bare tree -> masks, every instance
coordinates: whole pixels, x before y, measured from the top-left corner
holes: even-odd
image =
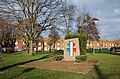
[[[55,44],[60,38],[60,37],[59,33],[55,27],[53,27],[50,29],[50,33],[49,36],[51,39],[51,43],[53,43],[53,47],[55,50]]]
[[[40,35],[41,33],[42,32],[46,30],[51,26],[54,25],[54,24],[59,17],[59,9],[61,6],[61,0],[1,0],[0,5],[0,15],[3,17],[9,16],[11,20],[11,17],[17,25],[16,25],[19,29],[19,30],[23,32],[25,34],[23,34],[25,39],[29,44],[29,50],[31,56],[33,53],[33,43],[34,39]],[[24,23],[25,22],[27,23]]]
[[[47,45],[48,44],[50,48],[49,51],[51,52],[52,47],[53,43],[53,40],[49,37],[47,41]]]
[[[0,21],[0,44],[2,47],[3,48],[8,48],[6,49],[11,48],[12,48],[11,52],[13,52],[15,46],[16,36],[14,25],[9,22],[8,20],[4,19],[1,18]],[[7,52],[9,52],[8,50]]]
[[[96,22],[94,21],[99,21],[99,20],[91,16],[90,15],[90,14],[85,12],[82,16],[78,16],[77,19],[77,32],[80,33],[85,33],[87,35],[88,43],[89,43],[94,40],[100,41],[99,40],[100,37],[97,35],[99,34],[98,30],[96,26]],[[93,54],[94,52],[94,47],[93,49]]]
[[[40,44],[41,42],[41,49],[44,53],[43,49],[44,51],[43,47],[44,49],[44,44],[43,43],[44,41],[42,36],[40,36],[36,38],[35,38],[34,42],[35,40],[36,51],[38,51],[39,42]]]
[[[61,23],[60,25],[64,26],[62,29],[65,34],[67,34],[71,33],[71,32],[73,28],[72,29],[73,26],[75,14],[74,16],[75,12],[75,10],[76,6],[72,5],[68,5],[65,0],[63,4],[62,5],[61,15],[63,17],[59,20],[61,20],[60,24]]]
[[[98,39],[99,39],[98,33],[99,34],[98,30],[96,26],[96,22],[94,21],[99,21],[99,20],[91,16],[90,15],[89,13],[85,13],[82,15],[77,17],[77,32],[80,33],[85,33],[87,36],[89,40]]]

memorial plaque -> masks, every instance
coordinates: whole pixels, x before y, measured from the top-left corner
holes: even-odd
[[[78,38],[74,38],[72,39],[68,39],[64,41],[64,60],[69,61],[75,61],[76,60],[75,57],[76,56],[80,55],[79,44],[79,39]]]

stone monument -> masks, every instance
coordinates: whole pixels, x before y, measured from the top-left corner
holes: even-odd
[[[77,38],[71,38],[73,39],[68,39],[64,40],[64,60],[69,61],[75,61],[76,60],[75,57],[76,56],[80,55],[79,43],[79,39]]]

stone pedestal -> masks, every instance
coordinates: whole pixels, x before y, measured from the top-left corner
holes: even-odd
[[[79,44],[79,39],[78,38],[74,38],[72,39],[68,39],[64,41],[64,60],[69,61],[75,61],[76,60],[75,57],[76,56],[80,55]]]

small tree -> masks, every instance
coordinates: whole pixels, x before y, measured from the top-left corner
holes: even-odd
[[[87,13],[84,13],[83,16],[78,16],[77,19],[77,29],[78,33],[85,33],[87,36],[88,40],[98,39],[99,38],[98,34],[99,34],[98,30],[96,26],[96,22],[94,21],[99,21],[99,20],[89,15],[91,14]]]
[[[2,47],[3,48],[8,48],[6,49],[11,48],[12,49],[11,52],[13,52],[15,46],[16,38],[16,34],[15,30],[16,30],[13,24],[11,24],[8,20],[4,19],[0,19],[0,44]],[[9,50],[6,51],[9,52]]]
[[[56,28],[54,27],[53,26],[50,30],[50,32],[49,36],[51,39],[51,43],[53,43],[53,47],[55,50],[55,44],[60,38],[60,36]]]
[[[52,39],[49,37],[47,41],[47,45],[48,44],[50,48],[49,51],[51,52],[52,47],[53,43]]]
[[[96,26],[96,24],[97,26],[96,21],[100,21],[99,20],[89,15],[91,14],[88,13],[84,13],[83,16],[78,16],[77,19],[77,33],[83,33],[87,35],[87,39],[90,44],[90,41],[97,40],[99,40],[100,37],[97,35],[99,34],[98,30]],[[94,49],[94,48],[93,47],[93,49]],[[94,53],[94,50],[93,51]]]
[[[41,49],[44,54],[44,41],[42,36],[38,36],[40,37],[35,38],[34,43],[35,41],[36,46],[35,44],[36,48],[36,51],[38,51],[38,46],[40,42],[42,47],[41,48]]]

